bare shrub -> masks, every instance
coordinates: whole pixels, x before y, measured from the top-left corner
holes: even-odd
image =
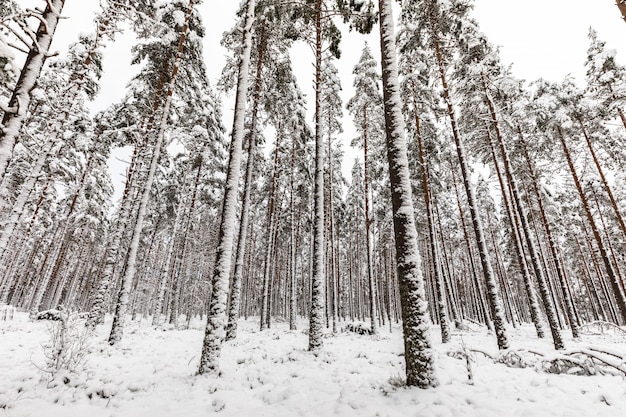
[[[52,382],[62,376],[64,384],[69,383],[69,374],[78,372],[80,367],[84,364],[90,349],[89,343],[90,339],[90,330],[85,325],[78,313],[69,312],[59,309],[59,319],[48,324],[48,331],[50,338],[48,342],[42,345],[44,350],[45,362],[44,372],[50,375]]]

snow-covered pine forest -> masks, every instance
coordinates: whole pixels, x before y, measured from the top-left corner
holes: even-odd
[[[626,67],[593,28],[589,29],[583,79],[523,81],[516,76],[473,18],[473,0],[243,0],[222,39],[206,39],[200,0],[102,0],[91,28],[59,55],[51,48],[57,26],[64,26],[64,0],[34,0],[32,9],[14,0],[0,1],[0,416],[198,416],[203,415],[332,416],[580,416],[616,416],[626,413]],[[98,112],[89,106],[100,92],[104,53],[128,32],[133,33],[132,62],[138,70],[126,80],[125,96]],[[230,52],[219,79],[209,79],[203,45],[224,46]],[[338,75],[342,48],[362,49],[350,79]],[[306,80],[296,78],[293,51],[306,50],[314,64]],[[112,161],[125,167],[122,197],[113,199]],[[377,41],[345,46],[341,38],[349,31],[372,35]],[[356,159],[348,177],[341,166],[346,155]],[[353,85],[355,95],[343,101],[342,86]],[[314,82],[313,96],[304,93],[301,83]],[[620,0],[610,20],[626,12]],[[126,149],[122,163],[111,156]]]

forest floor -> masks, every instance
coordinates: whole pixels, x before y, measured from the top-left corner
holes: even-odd
[[[495,362],[477,350],[497,356],[495,337],[486,332],[454,331],[452,342],[442,345],[436,327],[432,327],[439,387],[426,390],[402,387],[403,365],[403,344],[399,326],[383,328],[379,336],[366,336],[344,331],[325,338],[323,352],[315,355],[306,351],[307,335],[301,330],[290,332],[286,323],[275,323],[270,330],[258,331],[258,319],[240,320],[238,338],[223,345],[220,377],[196,376],[203,335],[203,323],[196,319],[187,330],[151,327],[149,320],[130,322],[121,343],[113,348],[106,343],[110,320],[98,328],[95,336],[90,338],[87,355],[74,373],[58,373],[54,378],[46,370],[45,345],[49,343],[51,322],[29,320],[25,313],[17,313],[13,321],[0,321],[0,417],[87,417],[236,416],[421,416],[495,416],[626,416],[626,378],[617,374],[585,376],[549,373],[539,365],[516,368]],[[566,340],[569,350],[592,346],[626,356],[626,336],[618,333],[585,334],[580,341]],[[549,340],[536,340],[530,327],[510,329],[512,348],[554,354]],[[469,384],[467,362],[459,352],[472,351],[470,363],[474,383]],[[303,320],[299,328],[309,327]],[[533,353],[522,357],[539,357]]]

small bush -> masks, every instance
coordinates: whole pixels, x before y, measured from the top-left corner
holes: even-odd
[[[356,333],[360,335],[372,335],[373,333],[370,327],[367,326],[361,323],[348,323],[343,329],[344,332],[347,331]]]
[[[59,315],[54,315],[55,319],[48,319],[53,321],[48,327],[50,340],[42,346],[46,360],[44,371],[50,375],[53,381],[57,377],[62,377],[66,385],[69,381],[68,374],[75,373],[84,363],[89,352],[89,330],[85,325],[79,314],[67,312],[62,310],[56,310]]]

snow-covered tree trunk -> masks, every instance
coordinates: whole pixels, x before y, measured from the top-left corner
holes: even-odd
[[[290,227],[290,257],[289,280],[289,324],[290,330],[294,331],[297,330],[297,287],[297,276],[296,272],[297,268],[297,256],[296,248],[297,244],[296,221],[296,212],[294,204],[295,150],[295,139],[292,138],[291,160],[290,173],[290,198],[289,205]]]
[[[313,351],[319,351],[324,343],[322,338],[324,322],[325,291],[324,238],[324,151],[322,131],[321,96],[322,46],[322,0],[316,0],[315,7],[315,25],[316,29],[315,50],[315,147],[314,196],[313,249],[311,295],[309,326],[309,335],[308,350]]]
[[[398,277],[403,324],[407,385],[426,388],[438,385],[434,370],[434,358],[428,335],[428,320],[427,305],[415,224],[406,142],[404,135],[404,124],[399,86],[394,28],[391,0],[379,0],[381,56],[386,137],[392,200]]]
[[[274,246],[275,239],[273,238],[275,231],[277,214],[275,213],[276,201],[276,190],[279,174],[278,159],[281,135],[283,134],[280,122],[279,124],[275,143],[273,169],[270,192],[268,199],[268,204],[266,220],[265,245],[265,250],[262,289],[260,324],[260,331],[270,327],[271,320],[270,315],[271,295],[270,288],[273,277],[272,258],[274,258]]]
[[[235,338],[237,333],[237,318],[238,320],[241,301],[241,289],[243,277],[243,269],[247,243],[247,238],[250,215],[250,205],[254,168],[254,158],[256,150],[257,131],[257,127],[262,85],[263,83],[262,72],[267,46],[266,24],[262,24],[260,34],[254,91],[250,129],[248,142],[248,157],[246,165],[243,196],[241,207],[241,212],[234,270],[229,296],[229,303],[228,320],[226,330],[226,340],[230,340]]]
[[[136,166],[138,162],[138,147],[136,147],[132,158],[130,167],[128,169],[126,185],[122,199],[121,205],[115,223],[110,229],[110,234],[107,239],[108,245],[104,253],[104,264],[101,273],[101,277],[98,281],[92,297],[87,324],[89,327],[94,328],[99,324],[103,324],[106,311],[106,302],[107,296],[111,283],[116,281],[116,267],[118,256],[122,250],[122,241],[124,233],[130,221],[133,200],[133,184],[138,181],[139,173]]]
[[[488,300],[493,320],[499,349],[507,349],[509,345],[505,325],[505,321],[495,276],[486,243],[483,226],[479,215],[476,202],[475,191],[470,182],[470,173],[467,161],[466,152],[458,130],[454,108],[451,100],[449,87],[447,82],[436,24],[436,18],[431,12],[430,21],[434,49],[445,101],[454,139],[464,187],[469,208],[480,259],[487,288]]]
[[[173,63],[165,102],[161,111],[161,118],[159,123],[147,177],[144,183],[137,215],[133,229],[129,252],[127,258],[121,287],[118,296],[112,328],[109,337],[109,344],[113,345],[121,341],[125,324],[131,287],[136,271],[137,254],[144,220],[146,214],[151,192],[152,185],[157,167],[172,102],[176,78],[183,57],[184,45],[189,26],[189,22],[194,8],[194,0],[190,0],[183,25],[180,31],[178,47]]]
[[[0,126],[0,183],[3,179],[8,165],[11,159],[17,137],[26,117],[32,94],[46,59],[49,55],[49,50],[64,4],[66,0],[46,0],[46,8],[41,16],[42,20],[36,33],[36,41],[31,47],[24,64],[8,105],[9,111],[5,111]]]
[[[364,212],[365,221],[366,255],[368,280],[370,295],[370,325],[373,335],[378,333],[376,317],[376,286],[374,272],[374,267],[372,257],[372,252],[373,240],[371,230],[370,197],[369,161],[368,148],[367,109],[363,109],[363,124],[364,126],[362,135],[364,154],[363,152],[364,162],[364,190],[365,214]]]
[[[526,145],[523,141],[523,136],[518,125],[518,132],[520,136],[520,140],[526,162],[530,175],[533,189],[538,205],[541,218],[548,241],[550,252],[555,263],[555,267],[562,290],[566,313],[570,322],[573,337],[576,338],[579,336],[579,328],[574,309],[573,301],[568,289],[567,280],[564,271],[559,262],[558,250],[556,244],[544,207],[543,198],[539,189],[539,183],[537,178],[535,169],[528,153]]]
[[[600,234],[581,184],[573,163],[572,159],[565,141],[564,134],[561,128],[557,126],[557,136],[560,142],[568,164],[570,172],[574,181],[577,190],[582,202],[583,208],[592,231],[593,236],[596,242],[609,279],[610,284],[614,294],[619,312],[619,315],[624,323],[626,323],[626,297],[619,283],[619,277],[616,273],[615,269],[610,260],[607,252],[606,247]]]
[[[586,127],[579,116],[577,120],[581,129],[582,133],[595,165],[605,190],[610,200],[614,212],[623,235],[626,237],[626,225],[611,188],[607,180],[606,176],[595,151],[592,145],[591,140]],[[624,122],[626,128],[626,119]]]
[[[164,265],[160,275],[153,316],[152,325],[157,327],[160,323],[161,311],[163,306],[168,279],[172,274],[174,267],[176,254],[174,253],[176,248],[176,241],[183,219],[184,206],[185,201],[182,195],[177,206],[175,219],[171,235],[171,239],[169,243]]]
[[[243,25],[242,42],[243,46],[239,63],[239,68],[231,144],[225,188],[215,265],[212,277],[212,285],[210,302],[198,373],[218,373],[221,346],[225,337],[225,329],[227,318],[225,313],[228,293],[228,286],[231,267],[232,248],[236,218],[236,212],[238,188],[241,167],[242,147],[245,125],[246,102],[249,79],[249,68],[252,43],[252,26],[254,18],[255,0],[248,0]]]
[[[194,180],[193,189],[189,203],[189,208],[186,214],[186,218],[182,230],[182,235],[179,244],[179,248],[176,252],[176,263],[177,267],[176,286],[178,293],[180,293],[184,282],[180,277],[182,270],[187,267],[184,262],[187,254],[189,243],[189,232],[191,228],[191,223],[195,210],[197,197],[203,166],[203,159],[201,155],[196,160],[197,166],[196,171],[196,175]],[[179,295],[175,293],[172,300],[176,300],[176,303],[172,303],[170,318],[170,323],[176,325],[177,321],[179,307],[178,303]],[[188,312],[187,320],[189,321],[190,317]]]
[[[328,161],[329,171],[328,194],[328,240],[329,246],[327,255],[330,263],[328,270],[329,298],[330,304],[329,312],[332,316],[332,332],[337,334],[338,308],[338,282],[337,278],[338,262],[336,251],[337,244],[335,239],[336,235],[335,231],[336,223],[335,225],[333,189],[334,174],[333,176],[334,165],[332,147],[332,125],[329,121],[328,128]],[[372,317],[375,317],[375,308],[372,311]],[[376,294],[373,288],[371,294]]]
[[[564,349],[564,342],[560,330],[557,319],[555,307],[551,296],[545,272],[541,267],[539,263],[539,253],[534,240],[532,238],[526,216],[523,212],[516,178],[513,174],[508,151],[502,137],[494,104],[487,92],[486,84],[483,78],[483,89],[485,92],[484,99],[489,110],[491,119],[490,121],[495,133],[503,163],[504,171],[510,187],[514,205],[518,211],[523,234],[525,238],[535,276],[539,284],[540,292],[553,339],[555,349]]]
[[[482,289],[478,277],[478,271],[475,260],[474,255],[470,241],[470,236],[461,204],[461,199],[457,183],[456,174],[454,168],[454,164],[450,160],[453,187],[455,191],[456,202],[462,229],[469,266],[470,272],[475,289],[477,293],[476,299],[477,303],[478,317],[484,316],[484,321],[489,330],[493,332],[493,327],[485,301],[482,295]]]
[[[504,181],[499,164],[496,158],[495,150],[490,140],[490,145],[493,161],[502,192],[503,204],[508,219],[511,226],[511,233],[515,248],[516,257],[522,276],[524,282],[524,286],[527,294],[531,319],[535,327],[538,338],[543,338],[545,335],[541,321],[541,311],[538,302],[537,296],[524,254],[523,246],[518,225],[519,219],[516,212],[512,209],[507,190],[507,186]]]
[[[436,247],[436,237],[433,219],[433,212],[430,193],[428,167],[426,160],[422,135],[420,125],[420,119],[417,106],[415,108],[415,125],[418,148],[418,159],[421,166],[421,182],[427,220],[429,240],[429,244],[433,273],[433,278],[435,284],[438,306],[438,311],[441,330],[442,343],[448,343],[450,340],[450,335],[447,310],[447,304],[445,299],[443,279],[440,267],[441,267]]]
[[[0,261],[2,261],[10,239],[19,222],[30,195],[40,177],[45,164],[48,158],[52,156],[56,156],[64,144],[63,140],[49,140],[41,151],[34,164],[27,180],[20,188],[20,192],[13,206],[9,217],[0,230]]]

